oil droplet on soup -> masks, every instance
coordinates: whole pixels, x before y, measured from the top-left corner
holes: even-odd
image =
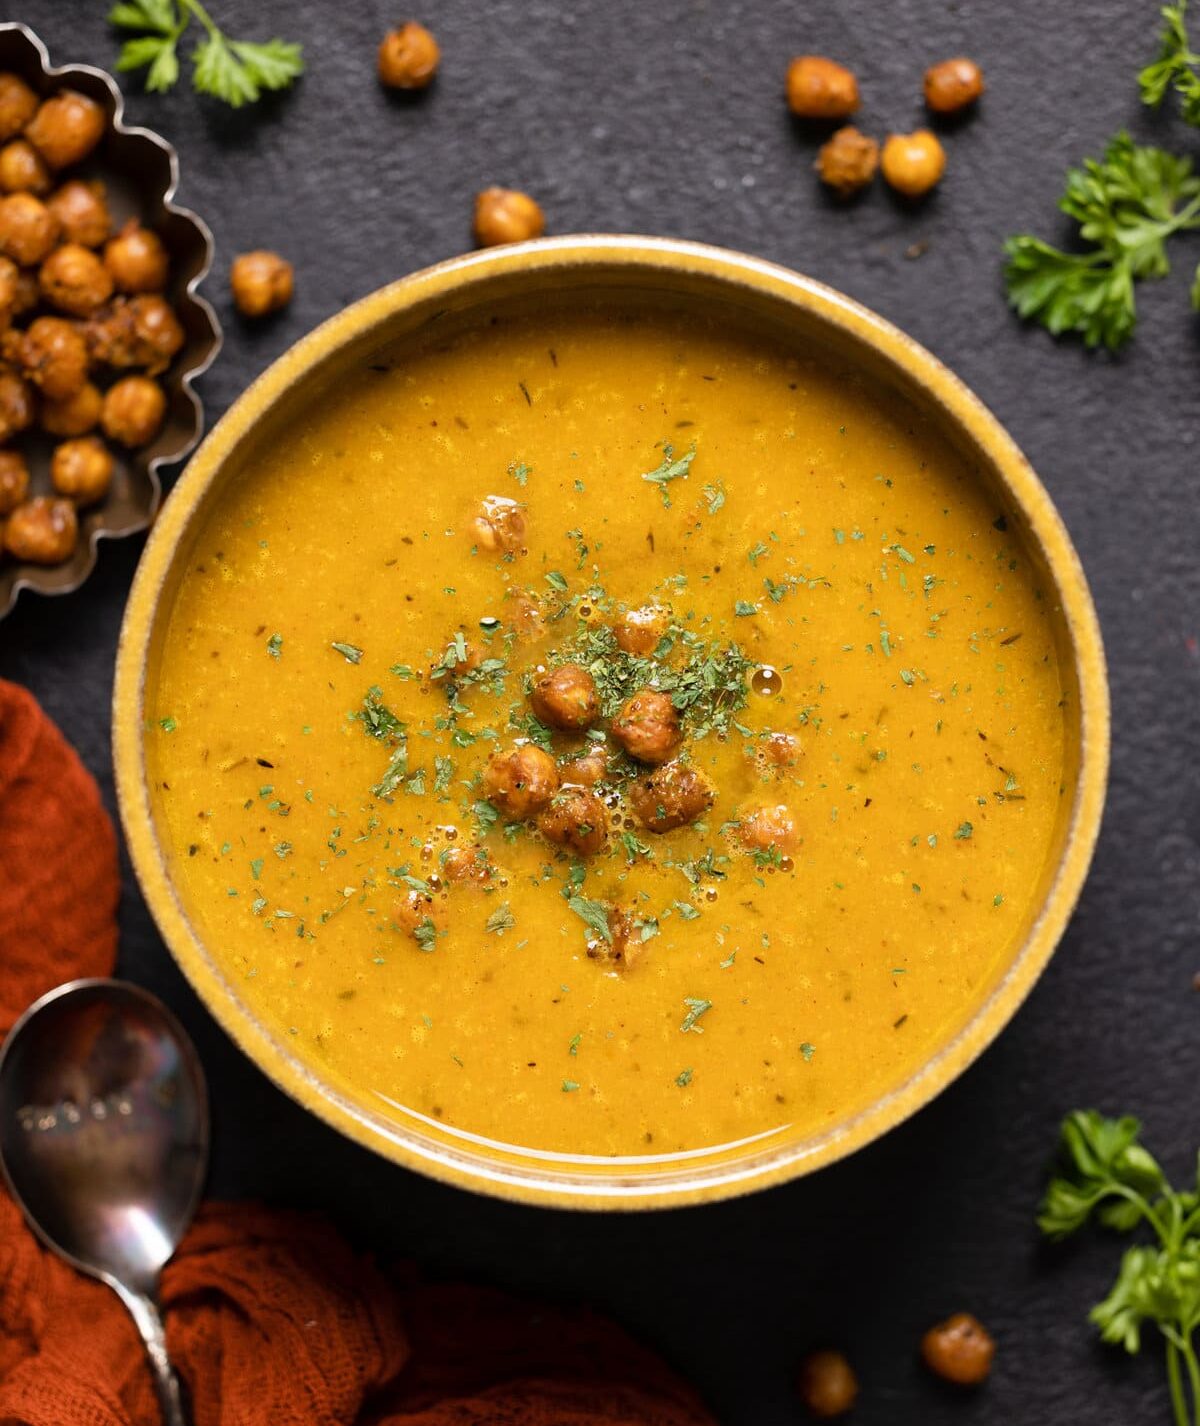
[[[148,696],[148,742],[156,810],[182,902],[241,995],[302,1060],[375,1109],[395,1103],[446,1127],[536,1149],[590,1155],[668,1155],[776,1131],[819,1132],[899,1086],[977,1010],[1028,927],[1061,814],[1064,718],[1053,627],[1019,537],[956,454],[918,415],[829,366],[696,317],[583,310],[486,324],[394,362],[379,358],[298,415],[231,488],[195,539]]]

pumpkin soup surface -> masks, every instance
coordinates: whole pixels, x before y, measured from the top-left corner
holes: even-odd
[[[537,1152],[652,1160],[791,1130],[817,1133],[899,1086],[971,1016],[1025,934],[1047,865],[1062,794],[1064,713],[1053,628],[1021,544],[960,458],[916,415],[820,360],[691,316],[583,310],[500,320],[370,367],[324,395],[229,487],[198,533],[147,695],[150,778],[179,898],[239,993],[298,1057],[368,1107]]]

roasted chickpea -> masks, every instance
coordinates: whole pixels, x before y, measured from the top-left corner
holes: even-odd
[[[111,484],[114,467],[112,455],[104,444],[96,436],[89,435],[64,441],[52,451],[50,466],[51,483],[58,494],[73,501],[77,506],[91,505],[104,498]]]
[[[846,197],[868,185],[873,179],[879,160],[879,146],[875,140],[863,134],[853,126],[846,126],[836,131],[820,149],[814,166],[822,182],[833,189],[842,197]]]
[[[410,21],[385,36],[378,49],[378,72],[381,82],[387,87],[405,90],[416,90],[428,87],[436,75],[440,58],[440,47],[431,32],[418,22]]]
[[[392,906],[392,922],[398,931],[411,937],[422,951],[430,952],[435,949],[437,935],[443,934],[444,906],[428,894],[413,890]]]
[[[128,447],[143,445],[154,439],[162,425],[166,409],[166,398],[159,384],[147,376],[135,375],[119,379],[103,396],[101,424],[106,436]]]
[[[590,748],[584,753],[563,764],[561,768],[562,782],[588,787],[593,787],[604,779],[608,771],[608,753],[604,747],[598,745]]]
[[[444,849],[439,855],[440,873],[444,880],[454,883],[468,883],[483,884],[491,879],[492,869],[484,849],[479,846],[451,846]]]
[[[20,271],[10,258],[0,257],[0,331],[8,327],[17,310],[19,295]]]
[[[96,146],[103,134],[105,125],[105,113],[99,104],[77,91],[64,89],[44,100],[25,130],[26,137],[34,144],[51,167],[59,169],[80,161]]]
[[[549,841],[567,847],[579,856],[590,856],[601,850],[607,841],[607,819],[604,804],[596,793],[584,787],[568,786],[560,789],[537,818],[537,827]]]
[[[294,277],[292,264],[273,251],[256,250],[236,256],[231,266],[230,281],[233,298],[238,311],[249,317],[260,317],[283,308],[291,301],[294,289]]]
[[[760,743],[756,751],[756,756],[766,770],[779,771],[794,767],[799,760],[802,751],[799,739],[790,734],[777,732],[769,735]]]
[[[21,192],[7,195],[0,200],[0,251],[21,266],[32,266],[41,262],[51,251],[58,239],[60,230],[59,220],[34,194]]]
[[[20,133],[32,119],[37,110],[38,100],[36,94],[22,78],[12,72],[1,72],[0,77],[0,141],[6,140]]]
[[[644,657],[652,653],[667,630],[669,619],[669,610],[657,605],[648,605],[628,610],[621,614],[613,626],[616,642],[623,651]]]
[[[789,808],[782,804],[756,808],[740,819],[737,829],[737,838],[748,851],[777,851],[785,854],[795,850],[800,840],[797,823]]]
[[[506,596],[505,613],[505,622],[518,637],[528,640],[533,640],[540,637],[545,626],[540,606],[537,600],[526,593],[518,591],[511,591]],[[493,537],[495,531],[488,531],[488,538]],[[478,541],[479,530],[476,525],[475,532]],[[524,524],[522,519],[522,535],[524,531]]]
[[[72,180],[64,184],[47,199],[47,207],[60,223],[64,240],[92,248],[99,247],[109,236],[112,223],[106,200],[104,185],[97,181],[88,182]]]
[[[610,904],[606,904],[605,908],[608,937],[590,932],[586,943],[586,953],[589,958],[606,962],[624,970],[629,969],[645,950],[645,943],[634,932],[633,919],[627,912]]]
[[[881,156],[881,166],[884,178],[892,188],[909,197],[922,196],[936,186],[944,173],[946,160],[944,149],[936,136],[928,130],[922,129],[906,135],[890,134],[884,144]]]
[[[78,523],[74,505],[68,500],[37,497],[15,508],[4,527],[4,547],[16,560],[42,565],[58,565],[69,559],[76,547]]]
[[[515,553],[522,549],[526,532],[526,521],[519,503],[507,497],[490,494],[482,501],[479,512],[471,523],[470,532],[474,543],[481,550],[487,552]]]
[[[652,832],[663,833],[693,822],[710,809],[715,793],[705,778],[689,764],[674,760],[657,768],[653,773],[630,785],[628,796],[634,812],[643,826]]]
[[[26,460],[20,452],[14,450],[0,449],[0,517],[7,515],[24,501],[28,493],[29,483],[29,473]]]
[[[542,723],[559,730],[582,731],[596,721],[600,711],[599,698],[593,676],[578,664],[568,663],[536,676],[529,696],[533,713]]]
[[[184,343],[184,331],[170,305],[159,295],[143,294],[129,298],[117,298],[107,311],[99,313],[88,324],[86,331],[89,347],[95,359],[115,368],[144,367],[149,375],[155,375],[166,369],[171,359]]]
[[[792,112],[801,118],[825,120],[850,117],[859,108],[860,98],[856,77],[849,69],[823,56],[804,55],[792,59],[787,72],[786,81],[787,102]]]
[[[858,1382],[850,1363],[842,1353],[830,1349],[811,1352],[802,1362],[797,1383],[801,1399],[810,1414],[818,1418],[829,1419],[849,1413],[855,1403],[858,1393]]]
[[[678,749],[682,737],[678,714],[669,695],[652,689],[642,689],[626,701],[613,721],[611,731],[613,736],[629,755],[640,761],[651,764],[666,763]]]
[[[76,393],[60,400],[43,400],[39,417],[39,423],[42,429],[53,436],[72,437],[83,435],[92,430],[99,422],[104,399],[97,387],[88,381]]]
[[[479,193],[475,199],[474,232],[478,244],[483,247],[523,241],[539,237],[543,233],[545,224],[543,211],[537,202],[524,192],[496,187],[491,187]]]
[[[42,264],[39,274],[39,288],[46,301],[59,310],[75,316],[90,316],[106,303],[112,295],[113,282],[105,266],[94,252],[80,244],[66,243],[54,250]]]
[[[973,60],[963,55],[945,60],[929,68],[924,75],[924,94],[926,105],[934,112],[944,114],[955,113],[976,101],[984,93],[985,85],[982,70]]]
[[[30,426],[34,417],[34,398],[29,384],[15,371],[7,367],[0,367],[0,441],[7,441]]]
[[[135,219],[130,219],[118,234],[107,242],[104,251],[104,265],[116,290],[131,294],[161,291],[165,287],[168,274],[168,256],[161,240],[154,232],[144,227]]]
[[[34,309],[39,303],[39,291],[36,271],[32,269],[18,269],[15,288],[16,292],[14,315],[20,316]]]
[[[53,185],[49,169],[36,149],[24,139],[14,139],[0,150],[0,188],[9,193],[21,191],[42,195],[48,192]]]
[[[35,319],[23,335],[21,346],[21,360],[26,376],[39,387],[45,396],[58,401],[74,394],[85,384],[88,368],[88,353],[84,338],[76,327],[64,318],[46,316]]]
[[[972,1314],[958,1313],[928,1330],[921,1340],[921,1355],[927,1366],[936,1374],[946,1380],[962,1385],[977,1385],[989,1376],[995,1352],[995,1342],[980,1322]]]
[[[534,744],[521,744],[507,752],[494,754],[483,772],[483,795],[511,820],[521,820],[538,812],[548,804],[559,786],[558,770],[552,755]]]

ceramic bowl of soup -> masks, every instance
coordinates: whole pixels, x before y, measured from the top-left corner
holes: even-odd
[[[937,360],[883,320],[822,285],[749,257],[661,239],[581,236],[471,255],[414,275],[355,304],[298,343],[245,393],[193,457],[152,534],[130,598],[117,664],[114,741],[120,806],[136,873],[168,946],[215,1017],[273,1081],[340,1131],[405,1166],[478,1191],[559,1206],[632,1208],[710,1200],[801,1175],[862,1146],[915,1111],[959,1074],[1005,1025],[1050,958],[1080,892],[1100,821],[1109,749],[1107,690],[1098,624],[1080,565],[1046,491],[996,420]]]

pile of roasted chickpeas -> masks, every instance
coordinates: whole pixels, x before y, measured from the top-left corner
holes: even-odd
[[[919,198],[933,189],[942,178],[946,163],[945,149],[935,133],[927,128],[888,135],[881,149],[877,141],[850,124],[836,130],[818,152],[815,168],[823,182],[844,198],[868,186],[879,168],[889,186],[908,198]],[[800,118],[819,121],[847,120],[859,110],[861,100],[857,78],[850,69],[824,56],[804,55],[793,58],[786,76],[788,107]],[[978,100],[985,88],[982,70],[974,61],[961,55],[941,62],[926,70],[923,88],[925,105],[932,113],[943,116],[960,113]]]
[[[77,510],[102,502],[115,474],[111,445],[134,449],[155,440],[166,414],[166,396],[157,380],[184,342],[184,332],[164,293],[168,278],[168,257],[160,238],[134,218],[115,232],[103,183],[64,176],[63,172],[89,155],[105,133],[104,108],[83,94],[65,88],[42,100],[16,73],[0,73],[0,380],[0,520],[3,551],[16,560],[42,565],[57,565],[72,557],[78,538]],[[37,428],[56,440],[48,468],[53,495],[32,495],[28,460],[15,441]]]

